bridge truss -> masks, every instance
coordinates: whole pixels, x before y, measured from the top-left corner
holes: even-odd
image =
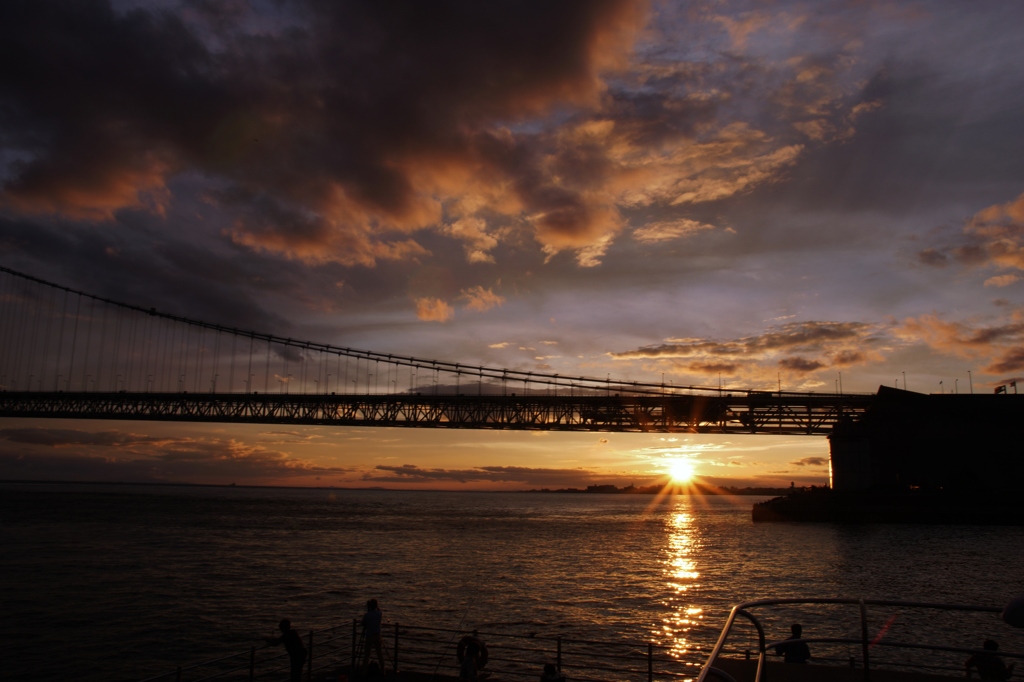
[[[752,433],[787,435],[827,435],[840,419],[858,417],[870,404],[871,396],[805,395],[801,400],[791,395],[766,394],[680,395],[545,396],[489,395],[262,395],[238,394],[80,393],[0,392],[0,417],[100,419],[314,425],[617,432],[709,433]]]

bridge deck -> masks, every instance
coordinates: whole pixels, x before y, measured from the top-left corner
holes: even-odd
[[[754,393],[735,395],[598,395],[566,396],[369,394],[365,395],[82,392],[0,392],[0,417],[98,419],[357,426],[618,432],[712,433],[750,433],[792,435],[827,435],[839,420],[862,415],[875,397],[870,395],[805,395]]]

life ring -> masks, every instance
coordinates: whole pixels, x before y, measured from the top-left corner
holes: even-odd
[[[484,668],[488,660],[488,651],[484,642],[478,638],[471,635],[465,635],[459,642],[457,646],[457,658],[460,665],[465,657],[469,644],[474,643],[477,647],[476,665],[478,670]]]

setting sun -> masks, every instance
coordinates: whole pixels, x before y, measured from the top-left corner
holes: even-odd
[[[673,460],[668,464],[669,474],[671,478],[674,482],[680,483],[689,481],[695,473],[693,465],[688,460]]]

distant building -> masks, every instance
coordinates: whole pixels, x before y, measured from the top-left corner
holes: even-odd
[[[1006,394],[953,394],[927,395],[880,386],[877,402],[857,421],[850,420],[837,424],[830,436],[830,475],[832,488],[842,491],[865,490],[957,490],[972,491],[1017,489],[1024,478],[1024,395]]]

